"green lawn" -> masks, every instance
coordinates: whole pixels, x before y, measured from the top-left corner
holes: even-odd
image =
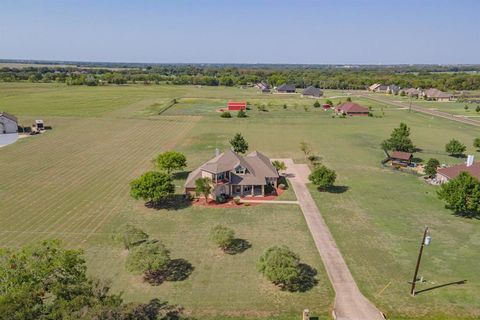
[[[480,220],[454,217],[435,196],[436,187],[427,185],[418,177],[389,170],[379,165],[384,153],[378,146],[401,121],[410,125],[414,143],[423,150],[415,155],[423,160],[436,156],[442,163],[453,164],[463,160],[449,157],[443,151],[445,143],[453,137],[465,143],[469,154],[480,156],[470,145],[474,137],[480,136],[480,130],[466,125],[404,110],[353,96],[354,101],[372,107],[375,117],[332,118],[331,113],[312,107],[314,99],[304,99],[297,95],[262,95],[252,89],[163,86],[146,86],[70,87],[53,84],[17,84],[0,84],[0,103],[5,110],[18,115],[21,122],[29,123],[39,116],[54,128],[45,134],[24,139],[0,150],[0,161],[3,173],[0,188],[0,245],[15,246],[48,237],[60,237],[70,246],[84,247],[92,275],[112,279],[114,290],[123,291],[128,301],[159,297],[183,305],[190,314],[203,318],[297,318],[304,307],[311,308],[313,314],[327,317],[333,302],[333,295],[301,213],[297,207],[265,205],[232,210],[189,207],[177,210],[150,210],[128,197],[128,181],[154,166],[150,160],[161,151],[175,149],[187,154],[189,171],[215,155],[215,148],[225,149],[234,133],[241,132],[250,144],[250,150],[259,150],[271,157],[306,161],[298,146],[300,141],[308,142],[326,165],[337,170],[338,184],[349,188],[343,193],[321,193],[310,189],[363,293],[392,319],[471,319],[480,317],[480,276],[478,271],[480,236]],[[111,232],[124,222],[133,222],[167,244],[174,258],[187,259],[196,268],[186,281],[150,287],[124,271],[125,252],[110,240]],[[302,259],[319,270],[317,286],[305,293],[285,293],[274,288],[255,271],[255,262],[264,249],[275,244],[286,244],[299,253]],[[226,223],[236,230],[238,236],[252,242],[252,248],[237,256],[222,255],[208,240],[208,230],[217,223]],[[426,249],[420,272],[427,281],[420,289],[464,279],[468,280],[465,285],[445,287],[424,292],[411,299],[408,292],[422,230],[427,223],[431,228],[432,245]],[[250,104],[249,118],[222,119],[216,110],[229,100],[247,100]],[[159,116],[157,112],[174,97],[179,102]],[[327,97],[345,96],[337,91],[328,91]],[[284,199],[294,198],[292,190],[287,190]],[[176,180],[180,193],[183,179]],[[267,111],[261,111],[256,107],[264,105]],[[346,99],[334,98],[335,103]]]

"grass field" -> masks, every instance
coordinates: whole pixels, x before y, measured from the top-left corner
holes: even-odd
[[[40,116],[54,129],[43,135],[27,138],[0,150],[0,161],[3,173],[0,188],[0,246],[15,246],[48,237],[61,237],[69,246],[84,247],[92,275],[113,279],[113,289],[123,291],[127,300],[142,300],[158,297],[183,305],[190,314],[208,318],[297,318],[304,307],[310,308],[313,314],[327,317],[333,301],[333,294],[301,213],[297,207],[266,205],[233,210],[190,207],[173,210],[152,210],[128,198],[128,181],[154,166],[150,160],[161,151],[175,149],[186,153],[190,170],[213,156],[216,148],[225,149],[233,133],[241,132],[250,144],[250,150],[259,150],[272,157],[285,157],[305,161],[297,145],[303,140],[309,143],[325,164],[337,170],[338,184],[348,187],[345,193],[320,193],[312,188],[312,193],[363,293],[392,319],[471,319],[480,317],[480,277],[478,270],[480,235],[480,221],[454,217],[435,196],[435,187],[427,185],[418,177],[388,170],[379,164],[384,155],[378,144],[402,121],[410,126],[414,143],[425,151],[415,154],[425,160],[433,156],[443,163],[462,162],[443,153],[445,143],[454,137],[468,145],[468,153],[480,156],[470,145],[474,137],[480,136],[480,130],[469,126],[399,109],[367,100],[353,97],[354,101],[371,106],[376,117],[333,119],[329,113],[312,107],[314,100],[288,95],[262,95],[251,89],[179,87],[172,86],[70,87],[50,84],[0,84],[0,103],[5,110],[18,115],[21,122],[29,123]],[[109,239],[112,231],[124,222],[134,222],[168,245],[174,258],[185,258],[195,267],[192,274],[186,281],[151,287],[125,272],[123,265],[126,253]],[[274,288],[255,271],[255,261],[264,249],[275,244],[286,244],[298,252],[303,260],[319,270],[317,286],[305,293],[285,293]],[[224,256],[208,242],[208,230],[218,222],[231,225],[240,237],[252,242],[252,248],[240,255]],[[411,279],[422,230],[427,223],[431,227],[432,245],[426,249],[420,272],[428,282],[417,286],[419,290],[448,282],[467,279],[466,285],[445,287],[424,292],[412,299],[408,294],[408,283]],[[244,99],[251,103],[248,119],[222,119],[216,110],[229,100]],[[174,97],[180,102],[161,114],[157,112]],[[332,90],[327,96],[344,96]],[[268,112],[258,110],[257,105],[264,105]],[[180,193],[183,180],[176,181]]]

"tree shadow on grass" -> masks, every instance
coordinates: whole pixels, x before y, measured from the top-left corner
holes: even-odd
[[[177,210],[184,209],[191,206],[193,204],[184,196],[186,195],[179,194],[175,194],[169,196],[163,200],[159,202],[148,202],[144,204],[148,208],[152,208],[158,210],[162,209],[171,210]]]
[[[437,289],[448,286],[455,285],[461,285],[466,284],[467,280],[459,280],[461,281],[457,281],[443,284],[428,288],[417,291],[414,293],[418,294],[429,291]]]
[[[242,253],[248,249],[252,246],[249,241],[248,241],[244,239],[234,239],[232,242],[232,243],[228,248],[223,251],[226,253],[232,255],[238,254]]]
[[[168,263],[166,267],[158,270],[154,270],[148,271],[144,274],[144,281],[145,281],[154,286],[157,286],[161,284],[166,281],[182,281],[187,279],[193,271],[194,267],[187,261],[183,259],[173,259]]]
[[[323,191],[324,190],[330,193],[339,194],[343,193],[349,190],[349,188],[348,186],[340,185],[342,186],[333,185],[335,186],[331,186],[324,189],[320,189],[319,191]]]
[[[188,177],[189,171],[183,171],[179,172],[176,172],[172,174],[172,178],[176,180],[184,180]]]
[[[147,303],[138,304],[130,311],[128,315],[128,319],[157,319],[170,320],[187,319],[182,316],[183,311],[184,311],[183,307],[169,304],[158,299],[154,298]]]
[[[297,280],[290,284],[284,286],[282,289],[287,291],[294,292],[305,292],[311,289],[318,284],[318,280],[314,277],[317,275],[317,270],[309,265],[304,263],[300,263],[298,267],[299,269],[299,276]]]

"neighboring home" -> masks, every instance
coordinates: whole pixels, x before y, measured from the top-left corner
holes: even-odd
[[[451,179],[455,178],[462,172],[467,172],[475,178],[480,179],[480,162],[474,163],[474,157],[471,155],[469,155],[466,163],[444,168],[437,169],[436,180],[441,183],[447,182]]]
[[[214,199],[220,195],[233,196],[264,196],[266,187],[269,186],[276,189],[279,176],[278,172],[271,162],[269,158],[259,152],[255,151],[245,156],[240,155],[230,150],[228,150],[205,163],[188,175],[185,185],[185,193],[195,194],[195,181],[200,178],[205,177],[212,179],[213,187],[210,197]]]
[[[263,93],[268,93],[270,92],[270,88],[269,85],[263,82],[261,82],[254,85]]]
[[[446,93],[435,88],[433,88],[426,90],[423,94],[423,96],[428,100],[441,101],[443,102],[452,100],[452,95],[448,93]]]
[[[401,89],[400,91],[400,94],[402,94],[402,91],[406,96],[413,97],[418,97],[422,95],[422,90],[418,88],[419,89],[413,88],[409,88],[405,89]]]
[[[324,110],[325,111],[326,111],[332,108],[333,107],[329,104],[323,104],[323,106],[322,106]]]
[[[390,156],[390,160],[392,161],[392,165],[406,166],[410,165],[413,157],[413,154],[408,152],[396,151],[394,151]]]
[[[277,93],[295,93],[296,91],[296,89],[294,85],[287,84],[283,84],[276,89]]]
[[[369,109],[358,104],[351,102],[346,102],[339,105],[334,109],[337,114],[341,114],[353,116],[368,116],[369,112]]]
[[[398,95],[400,91],[400,87],[396,85],[389,85],[387,88],[386,93],[392,94],[394,95]]]
[[[320,98],[319,97],[323,96],[323,92],[320,89],[313,86],[310,86],[303,90],[302,97]]]
[[[17,133],[18,129],[18,119],[14,116],[6,112],[0,112],[0,134],[6,134]]]
[[[371,85],[368,89],[370,91],[374,92],[387,93],[389,86],[376,83],[376,84]]]
[[[231,101],[227,103],[228,110],[230,111],[234,111],[245,110],[247,106],[247,103],[245,102],[233,102]]]

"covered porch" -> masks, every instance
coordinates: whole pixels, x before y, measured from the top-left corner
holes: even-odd
[[[261,197],[265,196],[265,186],[263,185],[232,185],[231,188],[231,193],[232,197]]]

